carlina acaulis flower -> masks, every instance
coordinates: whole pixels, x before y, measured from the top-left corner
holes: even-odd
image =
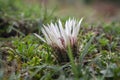
[[[54,25],[51,21],[51,23],[46,25],[46,27],[44,24],[42,29],[41,29],[44,36],[44,38],[43,38],[39,35],[35,33],[34,32],[35,36],[36,36],[41,40],[51,46],[55,52],[54,56],[56,57],[59,63],[69,62],[68,54],[67,52],[67,48],[70,44],[70,46],[72,50],[72,51],[74,58],[77,54],[78,50],[77,51],[78,45],[77,47],[78,43],[77,36],[78,36],[80,28],[80,25],[83,19],[82,17],[78,22],[76,19],[73,18],[73,19],[68,18],[70,19],[66,20],[65,24],[63,25],[61,21],[62,20],[58,20],[56,24],[55,22]]]

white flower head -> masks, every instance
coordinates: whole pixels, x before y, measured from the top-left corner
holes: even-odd
[[[55,47],[62,49],[66,49],[67,46],[70,45],[72,46],[76,44],[77,40],[77,37],[79,33],[80,27],[81,21],[82,23],[83,18],[82,18],[78,21],[75,19],[74,18],[72,19],[69,18],[65,23],[65,25],[62,24],[61,20],[58,20],[58,22],[54,24],[51,22],[51,24],[49,24],[46,26],[44,25],[42,29],[42,32],[45,38],[43,38],[37,34],[35,32],[35,36],[36,36],[41,39],[41,40],[54,48],[57,48]]]

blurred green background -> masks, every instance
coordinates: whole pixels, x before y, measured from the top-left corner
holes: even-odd
[[[18,35],[23,35],[23,36],[32,32],[39,32],[39,31],[43,24],[50,23],[48,22],[55,21],[59,18],[63,19],[67,19],[69,17],[74,17],[80,19],[82,16],[87,22],[88,23],[97,23],[104,22],[109,23],[113,21],[115,21],[119,22],[120,20],[120,5],[119,7],[120,1],[118,0],[0,0],[0,36],[5,37],[13,36],[17,34]]]

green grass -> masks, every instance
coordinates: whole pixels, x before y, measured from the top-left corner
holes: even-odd
[[[13,36],[17,35],[15,34],[24,36],[26,35],[33,32],[39,32],[39,31],[44,23],[45,24],[46,24],[52,21],[55,21],[56,19],[57,18],[53,15],[53,11],[54,13],[55,9],[48,10],[41,5],[42,4],[34,3],[29,3],[29,4],[23,0],[14,0],[16,1],[12,0],[10,1],[8,0],[0,0],[0,26],[2,30],[0,30],[0,37],[8,37]]]
[[[63,80],[67,80],[65,79],[72,80],[77,80],[81,79],[86,80],[94,80],[92,79],[99,80],[108,80],[106,79],[115,80],[119,80],[120,74],[119,76],[120,67],[119,69],[120,64],[119,61],[120,59],[119,54],[120,56],[119,34],[106,32],[106,25],[103,25],[102,32],[99,31],[97,36],[93,34],[94,30],[91,31],[91,28],[89,31],[89,27],[82,27],[81,31],[80,40],[80,45],[83,45],[80,51],[79,50],[79,55],[77,59],[77,60],[72,56],[72,52],[69,46],[68,49],[68,53],[70,60],[70,64],[69,62],[63,65],[56,63],[55,57],[51,48],[51,47],[45,44],[44,44],[39,40],[32,34],[29,35],[24,37],[14,37],[10,39],[12,40],[6,40],[6,42],[8,42],[12,45],[8,45],[8,43],[1,43],[1,50],[0,50],[2,54],[1,57],[1,80],[2,78],[2,77],[6,80],[3,76],[7,76],[6,78],[11,80],[15,79],[20,80],[18,79],[28,80],[26,79],[37,80],[56,80],[54,79]],[[14,66],[18,67],[14,70],[10,70],[11,73],[7,74],[8,75],[3,74],[5,69],[9,70],[10,66],[12,68],[16,67]],[[112,25],[109,25],[109,29],[112,31],[114,30],[110,28],[113,26]],[[4,66],[2,63],[5,61]],[[97,29],[98,29],[98,27],[94,27]],[[9,67],[4,67],[6,65]],[[3,57],[6,57],[4,60]],[[112,37],[112,41],[110,37]],[[105,33],[104,31],[105,29]]]

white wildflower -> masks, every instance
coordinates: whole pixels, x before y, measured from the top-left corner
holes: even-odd
[[[62,49],[66,49],[66,47],[70,44],[71,46],[75,45],[77,41],[77,37],[79,33],[80,27],[80,25],[83,19],[81,18],[79,22],[76,22],[78,21],[74,19],[70,19],[65,22],[65,25],[62,24],[61,20],[58,20],[58,22],[54,24],[53,23],[49,24],[46,26],[44,25],[42,29],[42,32],[45,38],[43,38],[37,34],[35,32],[35,36],[36,36],[42,40],[42,41],[55,48],[57,47],[58,48]]]

